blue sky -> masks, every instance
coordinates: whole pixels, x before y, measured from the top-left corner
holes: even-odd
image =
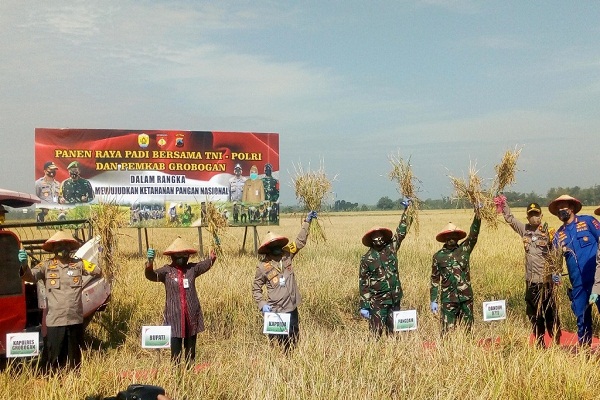
[[[0,5],[0,132],[3,175],[0,187],[31,192],[33,188],[33,139],[35,127],[209,130],[279,132],[280,142],[282,204],[296,203],[290,179],[296,164],[318,167],[322,161],[328,174],[337,177],[333,188],[338,199],[374,205],[381,196],[398,197],[395,184],[387,179],[390,155],[410,156],[423,199],[451,195],[452,189],[448,175],[465,176],[473,162],[484,178],[493,178],[493,168],[507,150],[522,148],[514,191],[545,193],[550,187],[596,186],[600,159],[597,154],[600,124],[600,2],[444,1],[243,1],[237,2],[105,0],[101,2],[4,0]]]

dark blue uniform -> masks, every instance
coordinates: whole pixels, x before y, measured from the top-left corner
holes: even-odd
[[[553,244],[562,248],[572,286],[572,291],[569,297],[571,301],[571,307],[577,319],[578,337],[579,343],[589,345],[592,339],[592,328],[591,307],[588,307],[588,300],[592,290],[596,268],[596,256],[598,249],[598,239],[600,235],[600,224],[594,217],[585,215],[576,215],[574,220],[570,223],[560,227],[555,234]],[[600,312],[600,304],[596,304]]]

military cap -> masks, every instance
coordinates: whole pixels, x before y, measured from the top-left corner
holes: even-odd
[[[80,166],[79,162],[78,161],[74,161],[72,162],[68,165],[67,169],[75,168],[79,168]]]
[[[44,164],[44,170],[49,169],[59,169],[53,161],[49,161]]]
[[[537,212],[541,214],[541,208],[539,204],[534,202],[528,205],[526,210],[526,214],[529,215],[530,212]]]

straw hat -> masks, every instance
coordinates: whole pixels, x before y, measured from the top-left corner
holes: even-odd
[[[46,240],[42,246],[42,249],[48,252],[54,252],[56,247],[60,244],[68,244],[70,251],[75,250],[80,247],[80,243],[71,235],[64,231],[57,231],[56,233],[47,240]]]
[[[594,214],[596,215],[600,215],[600,207],[599,207],[595,209]]]
[[[258,253],[263,254],[268,253],[268,247],[272,245],[280,246],[282,247],[289,243],[289,239],[285,237],[275,233],[269,231],[266,235],[261,245],[258,249]]]
[[[367,232],[365,234],[362,238],[362,243],[367,247],[371,247],[373,243],[372,242],[372,234],[376,232],[381,232],[384,236],[384,240],[386,243],[392,238],[393,234],[391,230],[387,228],[384,227],[374,226]]]
[[[168,248],[162,253],[165,255],[169,255],[183,253],[192,254],[196,254],[197,250],[179,236],[168,246]]]
[[[557,203],[562,201],[566,201],[572,204],[574,211],[575,215],[576,214],[582,209],[582,203],[577,199],[571,196],[565,194],[560,196],[551,202],[548,206],[549,211],[554,215],[558,215],[558,207]]]
[[[458,240],[465,238],[467,236],[466,232],[458,228],[457,226],[450,222],[436,235],[436,240],[443,243],[452,238]]]

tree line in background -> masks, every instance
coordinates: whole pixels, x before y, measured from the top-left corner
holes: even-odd
[[[564,187],[551,188],[544,197],[533,192],[527,193],[522,193],[509,191],[502,193],[506,196],[508,204],[512,207],[524,207],[533,202],[537,203],[544,207],[562,194],[568,194],[580,200],[583,205],[592,206],[596,206],[600,205],[600,185],[588,188],[572,187]],[[355,203],[344,200],[337,200],[330,206],[329,211],[336,212],[382,210],[392,210],[401,208],[401,198],[394,200],[385,195],[379,199],[375,205],[370,205]],[[458,203],[448,196],[440,199],[427,199],[423,201],[420,208],[424,210],[462,208],[471,208],[470,204]],[[297,206],[285,206],[281,208],[281,212],[298,212],[303,211]]]

